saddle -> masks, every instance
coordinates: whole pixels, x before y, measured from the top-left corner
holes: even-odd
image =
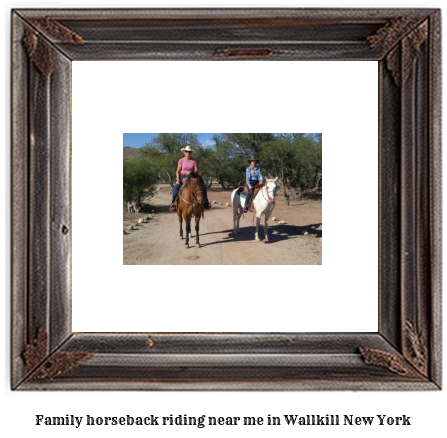
[[[240,186],[238,190],[238,194],[244,196],[245,198],[248,194],[248,190],[247,186]],[[254,188],[252,191],[253,196],[251,197],[254,198],[261,187],[259,182]]]
[[[175,211],[178,209],[179,201],[179,196],[186,187],[186,185],[187,177],[182,179],[181,184],[182,184],[176,196],[174,201],[171,205],[169,209],[169,210],[174,212]]]
[[[181,182],[182,185],[181,186],[179,189],[179,193],[181,193],[184,189],[185,187],[186,189],[186,184],[187,178],[183,178]]]
[[[240,186],[237,193],[241,196],[245,196],[245,198],[248,194],[248,191],[247,186]]]
[[[244,212],[247,211],[250,206],[251,203],[256,196],[261,187],[259,182],[258,184],[256,184],[252,191],[252,195],[250,199],[247,199],[248,191],[248,190],[247,186],[241,186],[238,190],[239,195],[245,198],[246,200],[245,206],[244,208]]]

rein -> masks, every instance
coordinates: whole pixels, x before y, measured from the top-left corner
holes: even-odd
[[[269,191],[267,190],[267,186],[264,186],[266,190],[267,194],[267,197],[268,199],[265,198],[264,190],[261,189],[261,193],[262,193],[264,199],[269,203],[273,203],[275,201],[270,197],[269,193],[274,193],[274,190]]]
[[[196,209],[198,204],[202,204],[202,201],[198,199],[197,195],[200,193],[204,193],[204,191],[202,190],[198,191],[194,190],[195,184],[192,183],[193,187],[193,191],[192,193],[189,189],[189,186],[185,187],[188,192],[191,196],[195,202],[190,202],[183,198],[183,197],[180,193],[180,198],[186,203],[194,206],[194,211],[193,213],[195,217],[196,215]]]

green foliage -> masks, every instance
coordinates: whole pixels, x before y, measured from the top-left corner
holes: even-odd
[[[145,145],[139,150],[140,157],[145,159],[154,164],[157,169],[160,178],[169,182],[173,186],[176,178],[175,175],[179,159],[182,158],[182,154],[181,149],[188,145],[197,150],[200,146],[197,134],[183,133],[159,133],[152,141],[152,142]]]
[[[200,146],[196,146],[196,151],[193,157],[198,163],[199,171],[205,171],[203,177],[205,184],[209,187],[211,187],[213,180],[214,174],[212,170],[214,165],[214,153],[211,148]]]
[[[227,133],[213,136],[215,144],[211,147],[200,146],[197,134],[178,134],[159,134],[148,144],[139,150],[140,157],[151,163],[152,168],[159,178],[173,185],[178,161],[182,156],[181,149],[187,145],[196,150],[194,157],[198,163],[199,172],[205,170],[204,179],[209,187],[214,179],[224,188],[236,187],[245,183],[245,171],[248,165],[248,158],[254,156],[260,160],[260,166],[265,177],[279,177],[279,183],[284,189],[287,196],[294,196],[297,190],[301,192],[320,190],[322,177],[322,134],[304,134],[300,133],[286,134],[260,133]]]
[[[214,136],[215,146],[210,151],[210,156],[207,163],[207,168],[212,176],[218,181],[223,188],[235,187],[242,184],[245,179],[245,171],[247,164],[245,157],[239,153],[236,145],[230,140],[226,138],[227,133],[221,136]]]
[[[242,133],[237,134],[222,134],[223,139],[229,142],[234,145],[235,149],[238,153],[243,155],[247,158],[253,156],[259,157],[264,145],[268,142],[274,140],[274,134],[260,133]]]
[[[153,196],[158,181],[158,177],[156,167],[152,165],[149,161],[142,159],[135,161],[123,161],[123,195],[124,201],[136,200],[140,203],[143,198]]]
[[[322,168],[322,147],[321,136],[315,136],[303,134],[280,134],[273,140],[265,144],[261,151],[260,158],[262,162],[262,166],[266,168],[271,175],[279,177],[283,186],[293,189],[300,189],[303,191],[311,189],[317,189],[318,185],[321,180]]]
[[[280,183],[288,194],[293,194],[297,189],[302,192],[319,189],[322,176],[322,139],[321,134],[284,134],[262,133],[253,134],[247,133],[223,134],[216,142],[216,160],[219,164],[219,179],[232,185],[237,185],[236,179],[232,177],[233,173],[242,174],[245,180],[245,170],[248,165],[247,158],[253,156],[260,160],[259,165],[263,172],[264,176],[279,177]],[[219,156],[219,150],[223,151],[223,157]]]

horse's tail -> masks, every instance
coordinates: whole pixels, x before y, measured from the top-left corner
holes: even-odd
[[[236,194],[240,195],[239,194],[244,190],[244,187],[240,186],[242,187],[240,187],[236,190]]]
[[[240,191],[241,187],[238,188],[233,190],[232,194],[231,195],[231,203],[234,207],[234,204],[236,196],[238,196],[240,199]]]

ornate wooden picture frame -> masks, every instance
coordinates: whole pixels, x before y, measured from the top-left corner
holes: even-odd
[[[432,390],[441,388],[441,62],[440,9],[105,9],[101,10],[25,9],[12,11],[12,359],[11,388],[25,390]],[[71,61],[75,60],[162,60],[230,61],[234,60],[372,60],[378,62],[379,90],[379,329],[377,333],[72,333],[71,325]]]

